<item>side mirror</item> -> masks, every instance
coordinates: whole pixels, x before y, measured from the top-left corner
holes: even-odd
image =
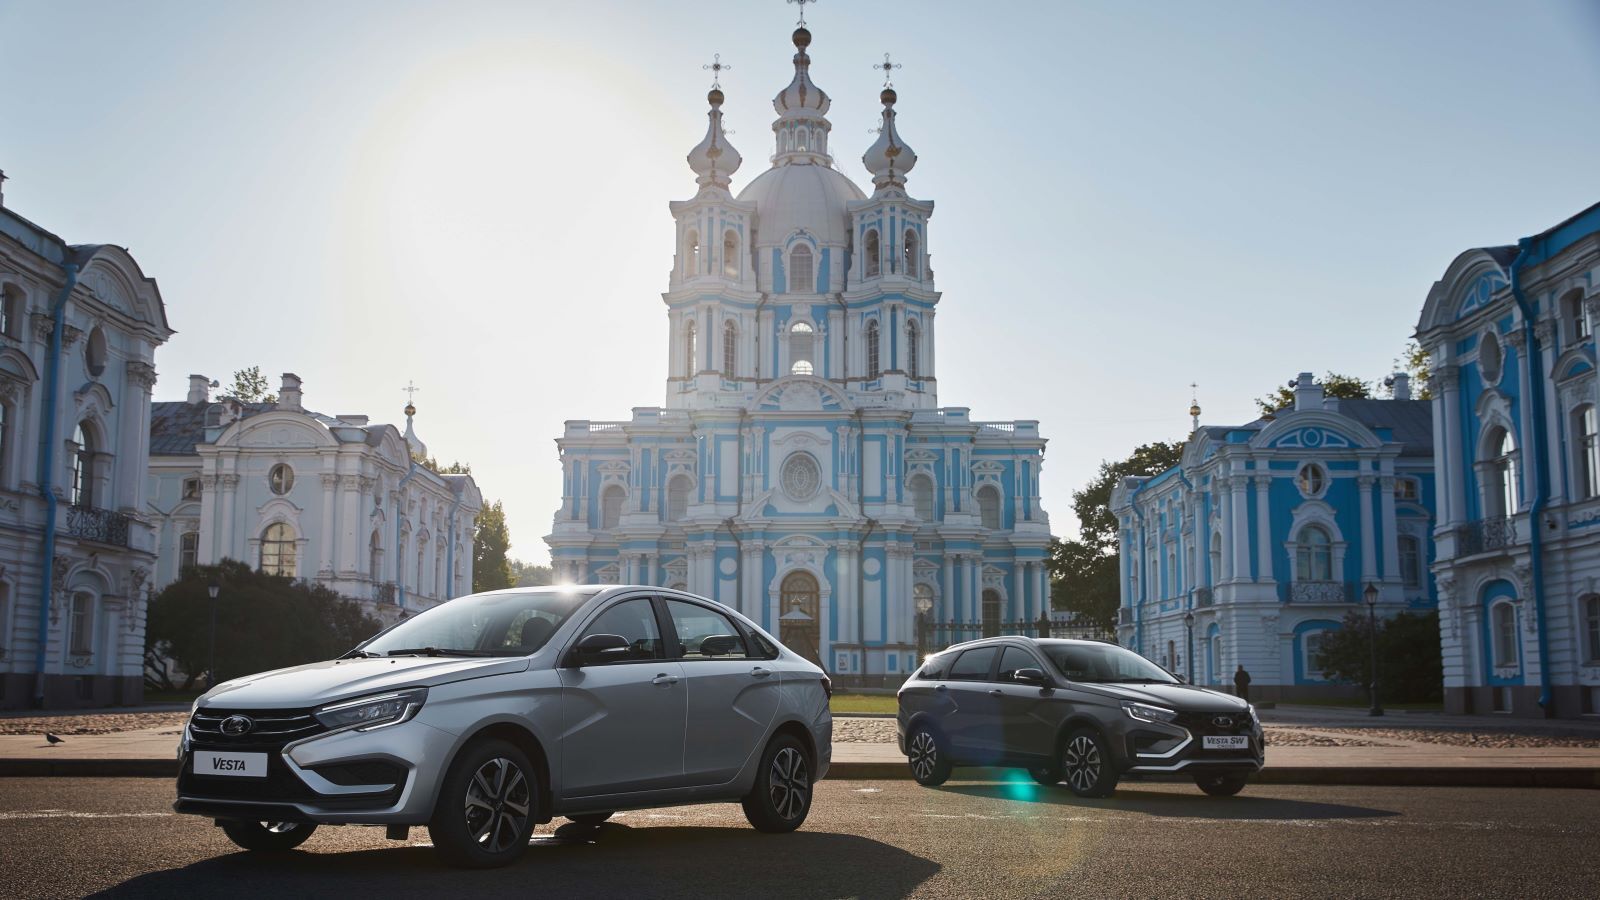
[[[712,657],[729,655],[743,651],[743,641],[736,635],[711,635],[703,638],[699,645],[699,653],[703,656]]]
[[[623,657],[630,649],[630,643],[625,637],[616,634],[594,633],[583,637],[574,648],[569,657],[569,665],[578,666],[599,662],[604,662]]]
[[[1044,672],[1037,668],[1022,668],[1015,671],[1012,676],[1014,681],[1043,687],[1047,686],[1047,680]]]

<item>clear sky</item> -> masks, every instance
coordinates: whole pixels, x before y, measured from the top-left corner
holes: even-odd
[[[767,166],[773,97],[789,80],[795,7],[775,0],[520,2],[0,2],[0,158],[7,206],[71,241],[122,243],[159,282],[176,335],[158,354],[157,400],[182,399],[189,372],[221,379],[248,365],[302,376],[309,408],[400,421],[407,379],[417,381],[418,431],[439,459],[470,461],[486,496],[506,502],[516,556],[539,562],[561,487],[554,442],[567,418],[618,419],[663,401],[668,331],[662,301],[673,250],[668,201],[695,193],[684,155],[703,135],[708,61],[722,53],[727,120],[745,160],[736,190]],[[940,400],[983,419],[1036,418],[1049,441],[1043,491],[1058,534],[1073,534],[1070,493],[1139,442],[1185,437],[1191,380],[1212,424],[1253,419],[1252,400],[1303,369],[1383,377],[1413,330],[1427,289],[1460,250],[1538,232],[1600,199],[1600,5],[1589,2],[869,2],[826,0],[808,9],[814,81],[831,94],[835,158],[862,185],[884,51],[898,59],[899,132],[920,154],[908,190],[938,204],[927,241],[940,289]]]

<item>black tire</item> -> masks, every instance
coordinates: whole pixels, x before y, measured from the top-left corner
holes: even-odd
[[[1070,733],[1062,743],[1059,756],[1062,775],[1068,787],[1078,796],[1090,798],[1103,798],[1111,795],[1116,788],[1119,777],[1107,744],[1099,732],[1091,728],[1080,728]]]
[[[536,771],[524,752],[507,741],[492,739],[470,744],[457,755],[443,780],[432,820],[428,824],[430,837],[439,855],[452,865],[468,868],[489,868],[503,866],[515,861],[528,846],[538,811],[539,786]]]
[[[906,741],[908,761],[913,777],[919,785],[930,787],[941,785],[949,778],[953,767],[945,741],[937,731],[925,724],[915,725]]]
[[[1211,796],[1224,797],[1233,796],[1239,793],[1247,783],[1248,777],[1245,775],[1232,774],[1195,776],[1195,781],[1198,787],[1205,793]]]
[[[275,853],[287,852],[301,845],[315,832],[317,825],[309,823],[286,823],[243,820],[223,820],[221,828],[230,840],[243,849],[256,852]]]
[[[812,799],[812,763],[804,744],[791,735],[781,734],[774,737],[763,752],[755,783],[751,791],[742,801],[744,813],[752,826],[765,833],[785,833],[797,829],[807,817]]]
[[[566,816],[571,822],[581,826],[590,827],[596,827],[608,820],[612,817],[613,812],[603,812],[599,813],[590,813]]]
[[[1057,786],[1062,780],[1061,770],[1057,766],[1033,767],[1027,770],[1034,780],[1041,785],[1048,786]]]

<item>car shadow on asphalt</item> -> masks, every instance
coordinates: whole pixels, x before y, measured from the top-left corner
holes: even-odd
[[[1401,815],[1396,811],[1334,803],[1251,796],[1247,786],[1244,793],[1231,797],[1210,797],[1194,789],[1194,793],[1176,793],[1121,786],[1110,798],[1096,799],[1078,797],[1064,786],[1044,787],[1027,782],[947,784],[937,789],[944,792],[1031,804],[1113,812],[1125,812],[1164,817],[1244,820],[1314,820],[1391,817]]]
[[[811,898],[859,897],[868,900],[895,900],[913,895],[941,866],[888,844],[857,836],[803,830],[786,835],[769,835],[743,828],[676,826],[633,828],[617,821],[592,829],[564,825],[555,835],[541,828],[522,859],[506,868],[478,871],[451,868],[442,863],[430,847],[400,846],[333,853],[315,852],[321,835],[313,835],[303,851],[269,856],[240,852],[204,860],[184,867],[141,875],[92,897],[221,896],[233,900],[257,897],[332,896],[338,894],[373,898],[477,896],[708,898],[726,897]]]

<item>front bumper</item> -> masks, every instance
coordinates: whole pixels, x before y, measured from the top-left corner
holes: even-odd
[[[187,728],[179,749],[180,771],[175,812],[217,818],[244,818],[262,821],[292,821],[325,824],[424,825],[431,816],[433,800],[456,739],[453,735],[415,719],[399,725],[366,732],[351,730],[317,734],[281,746],[196,738]],[[267,777],[207,776],[195,773],[194,753],[203,750],[267,753]]]
[[[1199,772],[1255,773],[1264,766],[1265,737],[1259,722],[1253,716],[1246,719],[1235,716],[1229,725],[1218,725],[1211,713],[1197,714],[1182,714],[1172,723],[1131,722],[1118,749],[1124,760],[1124,772],[1135,775],[1195,774]],[[1205,746],[1205,737],[1246,737],[1247,747],[1240,749],[1210,749]]]

